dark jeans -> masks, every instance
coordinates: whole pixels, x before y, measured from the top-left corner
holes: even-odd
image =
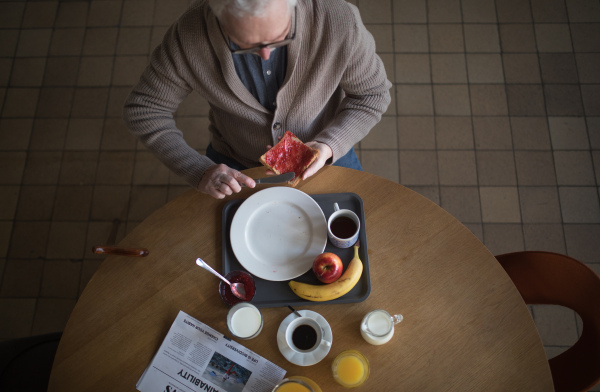
[[[208,157],[213,161],[218,164],[224,164],[234,169],[241,170],[248,169],[235,160],[218,152],[212,148],[212,144],[209,144],[206,151],[206,156]],[[362,171],[362,167],[358,158],[353,148],[351,148],[348,153],[336,161],[333,165],[357,170]]]

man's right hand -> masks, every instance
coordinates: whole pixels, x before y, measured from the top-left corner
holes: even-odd
[[[236,170],[229,167],[223,164],[216,164],[208,168],[198,186],[198,190],[211,196],[218,199],[222,199],[231,194],[241,192],[241,183],[253,189],[256,185],[253,179]]]

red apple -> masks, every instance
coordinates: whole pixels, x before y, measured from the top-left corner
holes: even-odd
[[[342,274],[343,268],[343,264],[340,258],[336,254],[328,252],[325,252],[316,257],[313,263],[313,270],[318,280],[324,283],[331,283],[337,280]]]

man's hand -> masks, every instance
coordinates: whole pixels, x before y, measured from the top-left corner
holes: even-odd
[[[231,194],[241,192],[241,183],[251,188],[255,188],[255,184],[254,180],[238,171],[231,168],[223,164],[216,164],[208,168],[198,186],[198,190],[211,196],[218,199],[222,199]]]
[[[327,144],[319,142],[314,141],[310,141],[305,144],[310,147],[319,151],[319,157],[307,168],[302,177],[304,180],[316,173],[324,166],[328,159],[332,157],[333,153],[331,148]]]
[[[303,175],[303,180],[306,179],[314,174],[324,166],[328,159],[332,157],[333,153],[331,149],[327,144],[315,141],[304,143],[310,147],[319,151],[319,156],[306,170]],[[268,169],[266,172],[267,175],[274,175],[275,173]],[[273,147],[271,145],[267,145],[267,151]],[[277,138],[280,140],[281,136]]]

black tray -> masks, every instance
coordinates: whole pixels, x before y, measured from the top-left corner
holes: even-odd
[[[253,275],[256,285],[256,293],[251,303],[258,307],[277,307],[290,305],[294,306],[320,304],[352,303],[361,302],[368,298],[371,290],[364,211],[362,199],[356,193],[334,193],[326,194],[309,195],[319,204],[327,220],[334,211],[333,203],[337,202],[341,209],[350,209],[358,215],[361,225],[359,236],[360,243],[359,256],[363,264],[363,272],[359,281],[353,289],[345,295],[335,300],[320,302],[307,301],[295,295],[290,288],[287,281],[268,281]],[[234,270],[245,270],[235,256],[229,238],[231,223],[237,210],[244,200],[237,199],[227,202],[223,209],[222,216],[223,223],[222,242],[222,273],[226,274]],[[344,263],[344,272],[354,255],[354,247],[343,249],[333,246],[328,239],[325,251],[337,254]],[[321,284],[316,278],[312,269],[302,275],[293,279],[300,282],[315,284]]]

